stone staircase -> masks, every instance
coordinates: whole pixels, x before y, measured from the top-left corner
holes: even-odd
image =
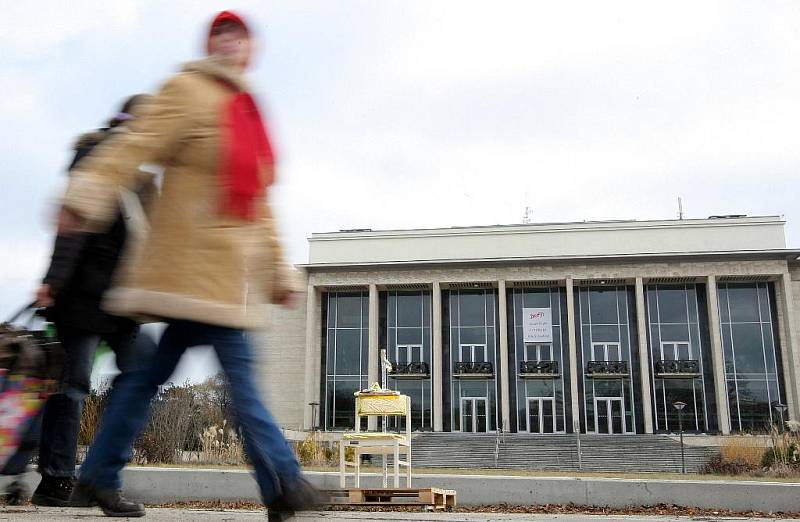
[[[483,468],[574,471],[579,469],[576,435],[551,435],[505,434],[498,446],[495,434],[426,433],[415,435],[412,444],[414,467]],[[680,443],[668,435],[591,435],[581,434],[581,457],[580,470],[585,471],[643,472],[681,472]],[[686,472],[694,472],[719,452],[715,446],[685,445]]]

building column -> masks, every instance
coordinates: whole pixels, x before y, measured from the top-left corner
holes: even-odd
[[[442,334],[442,315],[441,288],[439,282],[434,282],[432,286],[432,310],[433,366],[432,370],[433,412],[433,431],[438,432],[443,431],[443,357]]]
[[[510,400],[509,377],[508,336],[506,293],[506,280],[498,280],[498,306],[500,350],[500,373],[501,395],[500,399],[501,403],[501,427],[503,431],[508,431],[510,424]]]
[[[571,404],[571,411],[573,427],[573,432],[580,432],[580,398],[578,395],[579,370],[578,365],[575,312],[574,299],[574,283],[572,277],[567,277],[566,282],[567,310],[568,344],[569,352],[570,378]]]
[[[714,380],[717,408],[717,415],[720,432],[724,435],[730,434],[731,428],[724,360],[721,332],[716,279],[715,275],[708,275],[707,280],[707,297],[709,324]]]
[[[648,346],[648,327],[646,317],[643,277],[636,277],[635,282],[636,310],[638,337],[638,342],[640,365],[640,370],[644,424],[645,434],[651,434],[654,432],[653,425],[653,417],[651,387],[650,376],[650,356]]]
[[[797,356],[796,350],[800,350],[800,339],[796,323],[796,312],[790,273],[784,273],[779,276],[776,286],[776,295],[778,310],[778,323],[780,350],[783,369],[783,375],[789,420],[800,420],[800,361]]]
[[[376,382],[382,385],[381,378],[382,372],[379,351],[379,298],[376,284],[369,284],[369,290],[368,313],[368,368],[367,372],[368,378],[367,388]],[[377,425],[378,417],[369,415],[367,424],[369,432],[377,430]]]
[[[320,323],[319,293],[314,285],[309,283],[307,287],[306,318],[306,342],[305,365],[304,412],[304,429],[309,430],[313,429],[317,426],[324,426],[322,419],[324,412],[324,398],[320,399],[319,393],[320,387],[321,360]],[[320,403],[316,408],[316,426],[313,417],[313,409],[309,404],[313,402]]]

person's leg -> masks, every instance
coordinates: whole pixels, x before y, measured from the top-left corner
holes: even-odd
[[[158,344],[151,334],[144,331],[141,327],[131,324],[130,327],[125,327],[118,333],[112,335],[104,336],[104,339],[115,354],[115,360],[119,373],[112,383],[112,387],[128,375],[151,364],[151,359],[156,352]]]
[[[133,443],[147,423],[152,397],[156,394],[158,389],[172,373],[185,349],[194,343],[194,332],[182,322],[176,322],[167,327],[149,364],[128,373],[124,379],[118,379],[115,383],[97,435],[80,470],[78,480],[80,484],[96,489],[117,490],[121,488],[120,472],[131,458]]]
[[[263,501],[268,505],[272,503],[283,494],[283,487],[288,488],[300,479],[300,469],[299,464],[276,422],[263,404],[253,376],[253,354],[246,334],[238,330],[207,325],[205,329],[208,335],[208,342],[213,344],[221,365],[229,381],[236,417],[241,426],[246,450],[254,466]]]
[[[90,380],[95,351],[99,343],[99,336],[62,325],[57,325],[59,339],[64,349],[66,356],[58,391],[50,396],[44,406],[40,444],[38,469],[43,477],[43,481],[37,493],[47,488],[49,478],[66,479],[70,481],[74,478],[77,448],[77,439],[83,402],[90,390]]]

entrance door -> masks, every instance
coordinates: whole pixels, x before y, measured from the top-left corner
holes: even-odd
[[[601,434],[610,434],[625,433],[624,407],[621,398],[615,398],[595,398],[595,425],[596,433]]]
[[[484,432],[488,431],[487,426],[487,398],[461,398],[461,413],[460,426],[462,432]]]
[[[555,433],[555,403],[554,398],[550,397],[528,398],[527,403],[527,431],[531,433]]]

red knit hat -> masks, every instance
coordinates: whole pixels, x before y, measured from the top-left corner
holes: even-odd
[[[209,46],[211,37],[218,26],[227,22],[233,23],[239,25],[249,37],[250,31],[247,25],[241,17],[231,11],[222,11],[212,21],[210,28],[206,47],[206,51],[210,52]]]

